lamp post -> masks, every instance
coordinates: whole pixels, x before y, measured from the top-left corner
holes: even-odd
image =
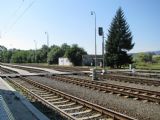
[[[102,42],[102,49],[103,61],[103,69],[105,69],[105,61],[104,50],[105,46],[104,48],[104,33],[103,31]]]
[[[47,45],[49,48],[49,36],[48,32],[45,32],[45,33],[47,36]]]
[[[36,54],[37,48],[37,44],[36,40],[34,40],[35,48],[35,52],[34,57],[36,63]]]
[[[102,50],[103,62],[103,69],[105,69],[105,64],[104,51],[104,35],[103,28],[101,27],[99,27],[98,31],[99,29],[99,36],[102,36]]]
[[[95,68],[97,68],[97,53],[96,40],[96,15],[95,11],[91,11],[91,15],[94,15],[95,17]]]

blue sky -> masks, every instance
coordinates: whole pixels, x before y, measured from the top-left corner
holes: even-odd
[[[82,47],[90,54],[94,54],[94,16],[91,16],[90,11],[95,11],[97,16],[97,27],[103,27],[104,29],[105,35],[107,35],[110,24],[118,8],[120,7],[124,10],[125,16],[132,32],[133,38],[133,42],[135,42],[135,47],[129,52],[138,52],[147,51],[160,50],[160,37],[159,39],[160,31],[160,1],[158,0],[95,0],[1,0],[0,9],[0,31],[1,35],[0,41],[0,45],[4,45],[8,48],[33,49],[35,49],[34,40],[38,41],[37,42],[37,47],[40,48],[44,44],[46,44],[46,39],[45,30],[49,33],[50,46],[54,44],[59,45],[66,43],[70,45],[73,44],[77,44]],[[101,55],[101,46],[102,38],[97,35],[97,52]]]

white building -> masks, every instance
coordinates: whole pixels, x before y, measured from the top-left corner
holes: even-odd
[[[59,58],[58,63],[59,65],[64,66],[72,66],[72,64],[69,60],[68,58],[61,58],[63,57]]]

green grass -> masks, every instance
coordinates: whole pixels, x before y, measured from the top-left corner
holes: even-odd
[[[160,63],[137,63],[136,66],[136,68],[141,69],[154,70],[160,70]]]

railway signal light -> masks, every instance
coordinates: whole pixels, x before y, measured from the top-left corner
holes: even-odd
[[[104,28],[100,27],[98,29],[99,36],[103,36],[103,29]]]

